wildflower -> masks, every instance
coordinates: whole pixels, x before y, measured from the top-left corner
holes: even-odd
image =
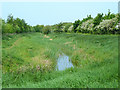
[[[40,70],[40,66],[38,64],[36,67],[37,70]]]

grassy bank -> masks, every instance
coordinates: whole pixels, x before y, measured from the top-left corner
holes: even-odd
[[[77,34],[73,33],[73,34],[66,33],[58,34],[54,33],[46,35],[44,35],[40,33],[24,33],[26,34],[8,35],[3,35],[3,41],[2,39],[3,46],[2,51],[3,57],[2,55],[3,71],[3,87],[56,87],[97,87],[109,87],[118,87],[118,36],[114,35],[95,35]],[[57,62],[56,61],[58,57],[62,52],[69,56],[73,62],[74,68],[71,68],[64,71],[56,71],[54,70]]]

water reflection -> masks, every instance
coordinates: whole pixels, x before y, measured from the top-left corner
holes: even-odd
[[[71,61],[68,56],[67,56],[64,54],[60,55],[59,56],[59,57],[57,61],[56,71],[57,70],[66,70],[64,69],[69,68],[74,67]]]

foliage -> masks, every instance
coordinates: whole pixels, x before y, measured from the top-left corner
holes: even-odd
[[[103,34],[114,34],[119,33],[118,29],[116,27],[117,23],[118,25],[117,18],[112,18],[114,19],[104,20],[102,22],[101,21],[99,25],[95,27],[96,32],[94,33]]]
[[[54,32],[59,33],[63,32],[62,28],[64,28],[63,25],[63,23],[60,23],[55,25],[56,27],[54,31]]]
[[[21,33],[28,32],[32,32],[36,31],[37,32],[43,28],[43,25],[39,26],[39,30],[27,24],[24,19],[17,18],[15,19],[12,15],[11,13],[10,15],[8,15],[7,21],[6,23],[3,19],[2,26],[2,31],[3,35],[5,33]],[[36,27],[38,27],[37,25]],[[9,29],[8,30],[8,28],[9,28]]]
[[[20,33],[20,27],[17,25],[15,25],[14,28],[13,28],[16,33]]]
[[[103,15],[103,13],[98,13],[96,17],[94,18],[90,16],[92,15],[87,15],[87,17],[85,18],[82,19],[84,20],[78,20],[80,19],[77,20],[73,23],[60,22],[60,23],[53,25],[48,26],[50,27],[45,27],[44,29],[44,25],[41,25],[31,26],[26,23],[24,19],[16,18],[14,18],[12,14],[8,15],[7,21],[3,20],[2,21],[2,31],[3,35],[5,33],[21,33],[34,32],[38,32],[47,34],[51,32],[61,33],[62,32],[72,32],[72,30],[75,34],[76,32],[81,33],[88,33],[93,34],[91,33],[98,34],[119,34],[120,32],[119,28],[120,28],[118,24],[118,20],[120,20],[120,15],[118,14],[111,13],[109,9],[108,12],[108,14]],[[114,22],[114,26],[113,24]]]
[[[100,25],[98,24],[102,21],[103,13],[102,14],[98,13],[96,17],[95,17],[93,21],[94,27],[98,25]]]
[[[14,23],[14,19],[12,14],[10,14],[9,16],[8,14],[7,23],[12,24]]]
[[[42,33],[47,34],[49,34],[51,32],[51,28],[48,24],[47,26],[44,26]]]
[[[82,23],[83,23],[90,19],[94,19],[90,16],[92,15],[88,15],[86,18],[82,18],[84,19],[80,21],[79,19],[74,22],[73,25],[73,31],[76,32],[78,31]],[[80,32],[80,31],[79,30],[79,32]]]
[[[4,30],[1,32],[6,33],[14,33],[13,28],[14,27],[10,24],[4,24],[2,28]]]
[[[115,14],[112,13],[112,15],[109,8],[108,10],[108,14],[107,15],[105,14],[106,15],[102,18],[105,20],[106,19],[110,19],[115,18]]]
[[[37,25],[35,26],[34,27],[35,31],[37,32],[41,32],[41,34],[44,27],[44,25]]]
[[[93,23],[93,19],[89,19],[91,20],[87,20],[87,21],[82,23],[79,29],[81,31],[79,32],[86,33],[92,33],[94,24]]]
[[[79,19],[77,20],[73,23],[73,32],[75,32],[75,34],[77,30],[76,29],[80,23],[80,20]]]
[[[72,32],[73,28],[73,25],[72,25],[68,28],[68,32]]]
[[[68,32],[69,27],[73,24],[69,23],[65,25],[65,27],[64,32]]]
[[[94,18],[91,17],[91,15],[87,15],[87,18],[83,18],[83,21],[82,19],[81,24],[86,21]]]

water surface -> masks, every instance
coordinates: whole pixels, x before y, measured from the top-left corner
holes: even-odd
[[[70,59],[68,58],[70,57],[64,54],[61,55],[60,54],[57,60],[57,63],[56,70],[64,70],[68,68],[74,67]]]

